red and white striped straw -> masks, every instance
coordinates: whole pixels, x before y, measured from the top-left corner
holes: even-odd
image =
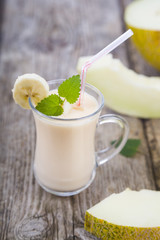
[[[95,55],[82,66],[81,73],[81,77],[80,75],[81,81],[81,90],[79,99],[78,104],[79,106],[82,103],[83,99],[85,84],[86,74],[88,69],[92,64],[98,60],[103,56],[109,53],[113,50],[118,46],[128,39],[128,38],[132,36],[133,34],[132,30],[129,29],[119,37],[107,46]]]

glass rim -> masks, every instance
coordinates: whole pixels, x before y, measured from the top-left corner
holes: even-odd
[[[33,111],[34,112],[40,116],[41,117],[45,118],[49,120],[62,121],[74,121],[81,120],[91,117],[95,115],[99,112],[100,112],[104,105],[104,99],[103,95],[100,91],[99,89],[98,89],[94,86],[88,83],[86,83],[85,86],[88,87],[98,94],[101,98],[101,101],[100,106],[98,106],[97,110],[92,113],[82,117],[76,118],[62,118],[58,116],[59,117],[55,116],[49,116],[42,113],[36,109],[32,103],[30,96],[29,99],[29,103],[30,107]],[[63,81],[66,79],[58,79],[54,80],[50,80],[46,82],[50,85],[51,84],[57,83],[61,81]]]

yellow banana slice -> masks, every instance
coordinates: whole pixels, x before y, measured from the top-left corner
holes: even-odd
[[[49,87],[45,79],[36,74],[32,73],[33,74],[26,74],[22,75],[17,78],[13,89],[12,88],[13,96],[13,97],[16,103],[20,105],[21,107],[26,109],[30,109],[29,102],[29,97],[31,97],[32,103],[35,105],[43,99],[49,95]]]

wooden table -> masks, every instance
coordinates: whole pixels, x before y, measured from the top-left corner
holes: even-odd
[[[0,59],[0,130],[0,144],[1,148],[0,157],[0,236],[1,240],[24,239],[83,240],[96,239],[83,229],[85,211],[98,202],[113,193],[122,191],[128,187],[137,190],[144,188],[160,190],[160,120],[146,120],[125,116],[130,124],[130,138],[140,138],[142,142],[139,153],[133,158],[126,158],[120,155],[98,169],[95,180],[88,189],[75,196],[63,198],[54,196],[41,189],[33,177],[32,164],[34,159],[35,139],[35,130],[34,121],[31,112],[22,109],[14,103],[11,90],[18,75],[30,72],[35,72],[47,79],[65,78],[76,73],[76,64],[79,57],[83,55],[91,55],[96,53],[125,31],[123,16],[124,8],[131,0],[114,0],[110,1],[102,0],[83,0],[79,1],[71,0],[13,0],[0,1],[1,35],[0,42],[1,46]],[[159,75],[159,73],[147,64],[140,56],[128,40],[113,52],[114,56],[120,59],[123,63],[137,72],[148,75]],[[113,112],[105,106],[103,113]]]

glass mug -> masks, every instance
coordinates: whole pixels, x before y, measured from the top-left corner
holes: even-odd
[[[72,119],[64,119],[57,117],[47,116],[36,110],[30,99],[28,100],[33,113],[35,121],[37,137],[36,138],[36,145],[34,165],[34,174],[37,181],[42,188],[55,195],[62,196],[69,196],[77,194],[88,187],[95,177],[97,167],[103,164],[120,152],[127,140],[129,130],[128,125],[125,119],[119,116],[111,114],[100,116],[100,112],[104,105],[104,99],[102,93],[96,88],[90,84],[86,84],[85,91],[96,99],[98,103],[98,108],[93,113],[83,117]],[[97,152],[95,152],[95,135],[96,129],[100,124],[115,123],[121,128],[121,134],[118,140],[110,147]],[[53,80],[48,82],[50,90],[56,89],[65,80],[61,79],[59,80]]]

